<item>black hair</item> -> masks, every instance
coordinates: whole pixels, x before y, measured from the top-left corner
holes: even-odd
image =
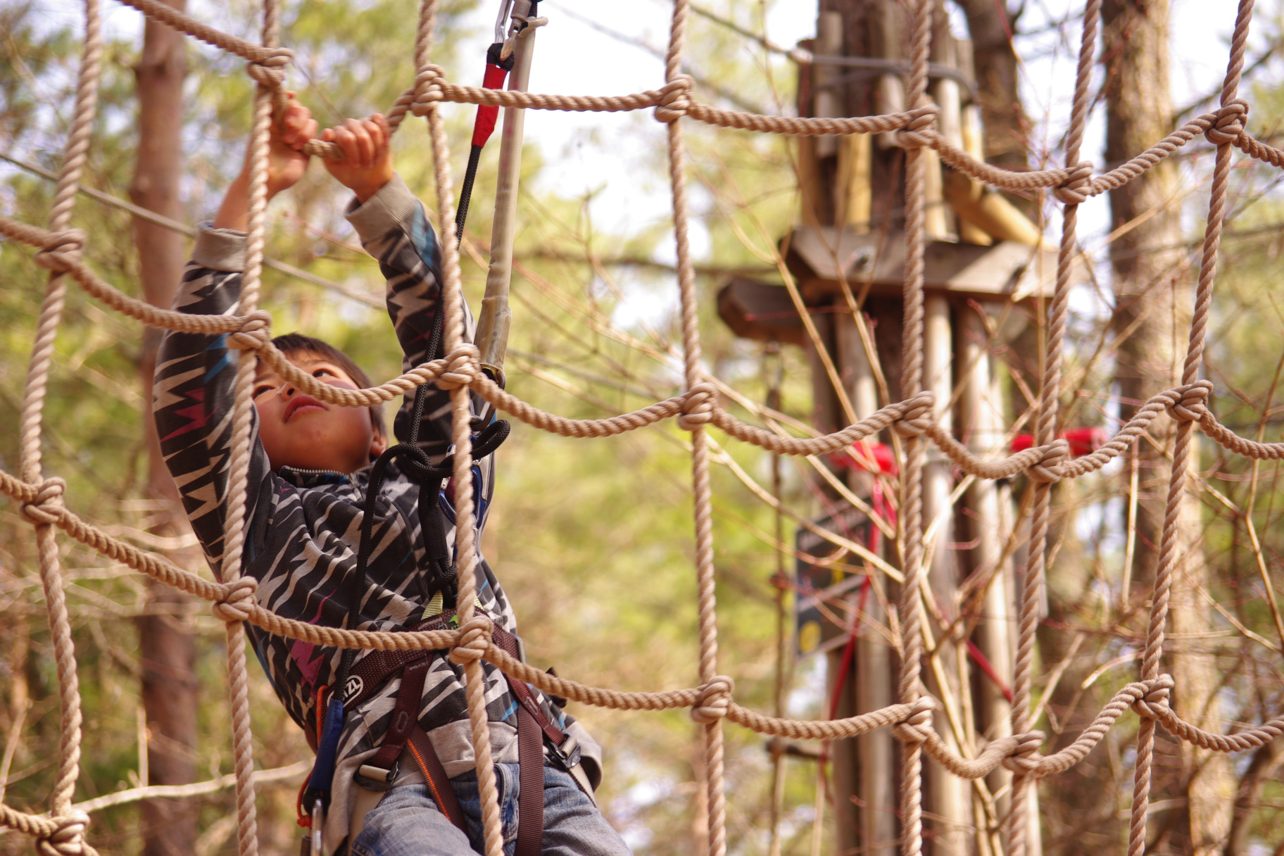
[[[363,388],[372,386],[372,381],[363,369],[359,366],[345,353],[334,346],[322,340],[296,332],[293,332],[273,337],[272,343],[278,350],[287,355],[302,352],[312,353],[334,363]],[[387,439],[381,406],[377,403],[369,406],[372,426],[376,435]]]

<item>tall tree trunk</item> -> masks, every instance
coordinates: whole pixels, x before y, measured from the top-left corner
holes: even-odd
[[[149,580],[146,613],[138,620],[142,677],[142,697],[147,723],[148,784],[167,785],[192,782],[195,774],[196,712],[195,643],[184,617],[194,607],[187,595]],[[182,88],[186,71],[183,36],[149,19],[145,25],[143,51],[135,70],[139,105],[139,138],[136,168],[129,194],[136,204],[175,219],[182,219],[179,198],[182,158],[180,138],[183,113]],[[151,304],[169,307],[182,273],[184,242],[181,236],[135,217],[134,234],[144,295]],[[184,800],[148,800],[141,805],[141,822],[144,856],[171,856],[194,853],[196,836],[195,806]],[[161,458],[150,416],[143,418],[149,451],[147,493],[158,507],[149,524],[155,531],[173,534],[186,529],[174,488]],[[140,372],[148,402],[159,336],[149,328],[144,336]],[[168,0],[171,6],[183,10],[185,0]]]
[[[1189,332],[1194,275],[1174,248],[1180,244],[1180,194],[1174,165],[1168,160],[1110,195],[1112,227],[1125,232],[1110,245],[1117,307],[1113,319],[1117,351],[1116,377],[1125,420],[1150,396],[1179,381]],[[1167,0],[1107,0],[1103,5],[1104,58],[1106,75],[1107,125],[1106,160],[1113,165],[1145,149],[1171,130],[1172,112],[1169,79]],[[1180,556],[1172,591],[1170,622],[1170,665],[1176,684],[1173,701],[1185,717],[1204,727],[1218,729],[1216,668],[1205,635],[1211,626],[1198,589],[1208,586],[1209,572],[1202,553],[1199,498],[1187,493],[1181,503],[1175,555]],[[1228,760],[1183,744],[1160,745],[1155,757],[1159,796],[1185,796],[1174,807],[1155,814],[1156,852],[1201,854],[1217,851],[1228,835],[1235,790]],[[1136,474],[1136,548],[1131,570],[1134,602],[1139,607],[1154,578],[1165,507],[1174,429],[1171,421],[1161,420],[1134,450]],[[1185,468],[1196,459],[1172,461],[1171,467]]]
[[[1020,101],[1017,58],[1012,42],[1018,14],[1008,10],[1006,0],[955,0],[966,16],[969,35],[972,40],[977,102],[980,108],[984,135],[983,149],[986,162],[1007,169],[1025,169],[1028,165],[1028,135],[1029,123]]]

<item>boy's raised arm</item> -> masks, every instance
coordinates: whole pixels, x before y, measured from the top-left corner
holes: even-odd
[[[228,347],[228,335],[167,331],[161,341],[153,386],[153,411],[162,454],[177,486],[187,514],[216,576],[222,577],[223,533],[233,432],[232,421],[237,353]],[[209,227],[201,229],[193,257],[186,270],[174,308],[189,314],[222,315],[237,314],[239,307],[245,239],[243,234]],[[257,440],[252,442],[248,479],[249,503],[246,521],[253,521],[260,486],[267,480],[270,469],[266,455]]]
[[[179,490],[186,511],[214,572],[221,576],[224,525],[232,436],[236,352],[228,348],[228,335],[166,331],[160,344],[153,388],[153,411],[162,453]],[[179,312],[202,315],[238,315],[247,238],[244,233],[247,210],[249,176],[248,163],[229,187],[214,222],[202,227],[173,306]],[[314,133],[315,125],[305,108],[292,101],[274,130],[269,161],[268,188],[269,197],[294,184],[302,175],[308,158],[294,149]],[[261,524],[256,511],[262,486],[269,480],[270,465],[261,444],[253,441],[249,466],[247,525]]]
[[[421,204],[391,168],[388,125],[381,115],[364,120],[348,120],[341,127],[325,130],[321,139],[336,143],[345,154],[341,161],[326,161],[326,168],[357,195],[347,215],[361,239],[362,245],[378,262],[387,283],[387,307],[403,352],[403,368],[408,370],[443,355],[442,300],[439,245]],[[420,439],[429,454],[444,453],[450,441],[449,393],[430,385]],[[406,403],[396,417],[396,435],[403,440],[409,436],[410,405]],[[471,319],[465,306],[465,336],[471,338]]]

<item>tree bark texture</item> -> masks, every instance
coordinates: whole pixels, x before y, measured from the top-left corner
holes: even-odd
[[[195,642],[183,617],[194,609],[190,597],[149,579],[147,611],[138,621],[142,682],[142,700],[146,718],[148,784],[165,785],[190,783],[195,777],[196,711]],[[149,19],[145,24],[143,50],[135,70],[139,107],[139,136],[136,168],[129,195],[136,204],[179,221],[185,219],[180,205],[182,91],[186,71],[185,40],[180,34]],[[144,296],[153,305],[169,307],[182,273],[185,241],[181,235],[136,218],[132,226]],[[196,837],[196,806],[186,800],[150,800],[142,803],[140,819],[144,856],[173,856],[194,853]],[[158,508],[148,527],[171,535],[187,529],[170,477],[163,463],[150,417],[143,417],[149,452],[147,492]],[[144,336],[139,371],[148,402],[159,334],[149,327]],[[170,5],[182,11],[184,0],[169,0]]]
[[[1028,134],[1029,124],[1020,100],[1017,58],[1012,41],[1018,14],[1009,10],[1007,0],[956,0],[956,5],[964,12],[973,46],[973,60],[976,83],[976,100],[981,109],[984,132],[984,155],[987,162],[1006,169],[1025,169],[1028,165]]]
[[[1121,401],[1121,419],[1128,419],[1148,397],[1180,381],[1192,314],[1193,284],[1199,273],[1184,264],[1184,256],[1172,249],[1181,243],[1180,194],[1175,165],[1167,161],[1110,195],[1112,227],[1119,235],[1110,246],[1116,304],[1113,320],[1116,349],[1116,379]],[[1112,166],[1144,150],[1171,130],[1173,118],[1169,85],[1169,12],[1167,0],[1107,0],[1103,5],[1103,54],[1107,116],[1106,162]],[[1188,491],[1181,501],[1168,635],[1168,668],[1177,683],[1172,703],[1186,717],[1205,728],[1222,731],[1216,700],[1218,681],[1215,652],[1205,635],[1211,627],[1210,614],[1199,593],[1210,585],[1210,572],[1202,553],[1199,497]],[[1153,853],[1218,853],[1228,836],[1235,794],[1229,759],[1166,740],[1162,729],[1157,731],[1155,800],[1172,800],[1172,807],[1152,814]],[[1160,420],[1134,449],[1136,472],[1136,547],[1131,570],[1131,589],[1138,618],[1131,623],[1142,628],[1148,605],[1143,602],[1156,573],[1175,429],[1171,420]],[[1171,461],[1171,466],[1184,468],[1198,459]]]

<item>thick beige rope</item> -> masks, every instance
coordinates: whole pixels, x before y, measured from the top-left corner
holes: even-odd
[[[897,542],[902,559],[904,579],[899,596],[900,644],[899,700],[903,704],[915,704],[923,695],[921,676],[923,609],[920,591],[924,582],[923,503],[923,479],[926,450],[920,423],[898,422],[896,428],[903,437],[906,463],[900,474],[901,505]],[[898,139],[907,148],[905,225],[907,244],[902,323],[902,394],[910,397],[925,394],[924,377],[925,330],[924,259],[926,240],[926,184],[928,131],[934,126],[935,111],[920,111],[915,123],[899,132]],[[922,766],[923,746],[932,715],[930,709],[921,709],[897,733],[904,740],[900,788],[901,852],[908,855],[922,852]],[[911,69],[907,92],[908,103],[917,108],[927,107],[927,78],[931,31],[931,7],[928,0],[917,0],[911,6]],[[930,419],[930,409],[921,418]]]
[[[1153,588],[1149,625],[1140,678],[1147,680],[1157,678],[1163,652],[1167,617],[1173,578],[1178,564],[1178,519],[1188,476],[1193,419],[1180,419],[1177,426],[1159,556]],[[1201,367],[1221,236],[1225,217],[1233,144],[1239,132],[1235,130],[1223,130],[1214,140],[1217,146],[1201,262],[1182,381],[1188,387],[1196,382]],[[1142,719],[1138,733],[1129,845],[1129,856],[1142,856],[1146,847],[1146,829],[1154,748],[1154,719]],[[1238,104],[1237,93],[1242,71],[1254,0],[1240,0],[1221,97],[1222,109]]]
[[[1041,606],[1048,545],[1048,532],[1052,482],[1048,479],[1035,480],[1029,554],[1020,587],[1018,638],[1013,681],[1012,734],[1025,734],[1032,731],[1031,680],[1035,640]],[[1068,314],[1071,266],[1075,257],[1077,210],[1082,198],[1076,191],[1057,194],[1064,207],[1055,286],[1049,313],[1035,442],[1045,446],[1054,442],[1057,434],[1062,357]],[[1084,185],[1091,170],[1089,165],[1077,166],[1089,109],[1089,87],[1100,15],[1100,0],[1088,0],[1084,13],[1070,124],[1066,144],[1066,168],[1076,186]],[[1010,853],[1021,856],[1026,853],[1030,802],[1035,781],[1027,770],[1014,769],[1011,806],[1007,826]]]
[[[678,423],[691,433],[696,575],[699,637],[699,677],[707,692],[693,710],[693,718],[703,726],[707,852],[712,856],[723,856],[726,852],[723,719],[730,699],[729,681],[717,675],[718,642],[708,451],[705,427],[712,415],[709,401],[702,397],[700,406],[685,413]],[[688,394],[704,385],[695,277],[689,241],[686,187],[686,157],[680,109],[656,109],[656,120],[666,123],[669,169],[682,326],[684,379]],[[687,0],[675,0],[665,61],[666,85],[674,96],[669,107],[680,103],[690,81],[681,74],[688,10]]]
[[[503,841],[485,701],[485,679],[478,648],[489,644],[490,628],[487,618],[475,615],[476,570],[478,553],[471,459],[469,372],[466,368],[450,387],[453,426],[457,572],[462,640],[449,656],[464,667],[466,696],[477,775],[479,781],[486,856],[502,856]],[[414,111],[427,117],[437,192],[439,223],[448,224],[455,222],[454,195],[449,168],[449,152],[443,120],[437,106],[442,98],[439,69],[430,63],[429,51],[432,42],[436,8],[435,0],[425,0],[421,7],[414,51],[417,72]],[[453,228],[444,228],[439,232],[443,278],[444,345],[449,352],[460,348],[464,342],[462,281],[459,266],[458,244]]]
[[[91,854],[96,852],[83,840],[87,817],[71,814],[71,804],[79,769],[82,717],[74,648],[62,580],[58,548],[52,524],[36,515],[31,517],[37,541],[41,582],[46,602],[60,692],[60,745],[58,772],[52,796],[52,827],[38,833],[37,846],[43,852],[59,854]],[[97,0],[85,0],[85,35],[79,68],[74,113],[49,218],[49,232],[64,236],[69,226],[82,171],[87,156],[97,104],[101,63],[101,23]],[[66,280],[58,271],[51,271],[46,288],[28,372],[20,423],[20,469],[25,482],[47,484],[57,494],[61,494],[61,482],[45,483],[42,474],[42,415],[55,339],[66,297]]]
[[[465,667],[470,722],[480,774],[487,856],[500,856],[502,845],[483,696],[482,659],[550,693],[603,707],[632,710],[689,708],[705,733],[708,851],[726,852],[722,719],[773,736],[831,741],[889,727],[905,745],[902,851],[917,854],[922,848],[922,752],[962,778],[982,778],[1002,764],[1017,773],[1009,830],[1012,853],[1023,852],[1028,792],[1034,780],[1065,771],[1086,756],[1130,708],[1141,716],[1130,853],[1143,850],[1155,726],[1205,749],[1232,753],[1258,747],[1284,734],[1284,715],[1234,734],[1216,735],[1187,723],[1167,704],[1173,681],[1159,672],[1175,548],[1175,510],[1185,485],[1184,455],[1194,426],[1231,452],[1255,459],[1284,459],[1284,443],[1261,443],[1239,436],[1219,422],[1208,407],[1211,384],[1198,378],[1225,202],[1231,145],[1276,167],[1284,167],[1284,153],[1253,138],[1244,126],[1248,106],[1236,97],[1253,3],[1241,2],[1220,108],[1191,120],[1139,155],[1101,175],[1077,160],[1087,109],[1087,83],[1098,26],[1100,0],[1087,2],[1065,166],[1026,173],[995,169],[950,146],[935,129],[936,107],[925,100],[930,19],[927,0],[914,4],[908,111],[880,116],[803,119],[712,109],[692,99],[692,79],[680,73],[688,10],[686,0],[675,0],[663,88],[619,97],[583,97],[501,92],[451,84],[428,58],[436,9],[433,0],[422,4],[415,45],[416,79],[388,112],[395,129],[409,111],[428,117],[441,222],[454,220],[449,155],[437,105],[443,101],[561,110],[619,111],[651,108],[667,126],[683,327],[684,393],[637,410],[601,419],[568,419],[540,410],[505,392],[481,373],[476,349],[463,340],[458,248],[452,234],[442,234],[447,356],[365,390],[338,390],[297,371],[270,343],[270,318],[257,310],[263,243],[266,134],[290,53],[276,46],[276,9],[266,0],[261,46],[230,37],[153,0],[125,0],[149,16],[248,60],[257,91],[253,139],[250,223],[242,314],[205,318],[155,309],[107,285],[80,259],[85,237],[68,225],[93,120],[100,48],[97,6],[86,2],[86,36],[73,123],[48,229],[0,217],[0,234],[39,249],[36,261],[51,272],[36,334],[21,423],[21,479],[0,471],[0,490],[18,502],[36,531],[58,669],[63,714],[61,755],[51,818],[0,807],[0,824],[37,837],[41,853],[93,854],[83,839],[87,818],[69,810],[80,754],[79,693],[53,529],[149,576],[209,601],[228,627],[229,684],[233,717],[240,853],[256,853],[243,624],[247,622],[290,638],[346,648],[449,650]],[[351,406],[381,403],[430,382],[451,390],[454,440],[467,461],[469,390],[534,427],[569,437],[606,437],[674,418],[691,433],[700,645],[699,684],[691,689],[627,693],[554,677],[510,658],[490,642],[488,623],[467,608],[458,631],[386,633],[317,626],[283,618],[257,605],[254,581],[241,576],[249,416],[247,376],[261,358],[321,399]],[[703,375],[686,200],[683,118],[743,130],[787,134],[895,133],[908,152],[904,399],[821,438],[783,437],[730,416]],[[835,721],[801,721],[762,715],[735,703],[733,679],[717,674],[717,637],[707,440],[709,423],[746,442],[786,455],[834,453],[884,429],[906,436],[899,546],[902,559],[900,702]],[[43,476],[40,464],[41,413],[68,276],[104,305],[156,327],[231,335],[239,360],[223,583],[213,583],[88,525],[64,505],[62,480]],[[1051,307],[1035,448],[994,459],[978,457],[932,420],[933,397],[922,388],[924,150],[932,148],[953,167],[998,188],[1052,190],[1065,209],[1057,284]],[[1077,204],[1130,182],[1203,134],[1218,149],[1200,279],[1182,383],[1153,397],[1101,449],[1074,461],[1056,434],[1061,357]],[[1043,736],[1029,727],[1033,640],[1046,557],[1048,499],[1051,483],[1097,471],[1136,443],[1162,411],[1178,422],[1178,441],[1141,680],[1121,688],[1072,745],[1048,757],[1037,753]],[[970,759],[953,751],[932,728],[932,705],[919,680],[923,647],[921,482],[926,437],[966,473],[991,480],[1026,473],[1036,482],[1031,553],[1022,594],[1013,735],[986,745]],[[477,547],[471,480],[457,472],[462,599],[470,606]],[[334,149],[318,145],[310,153],[332,158]]]

